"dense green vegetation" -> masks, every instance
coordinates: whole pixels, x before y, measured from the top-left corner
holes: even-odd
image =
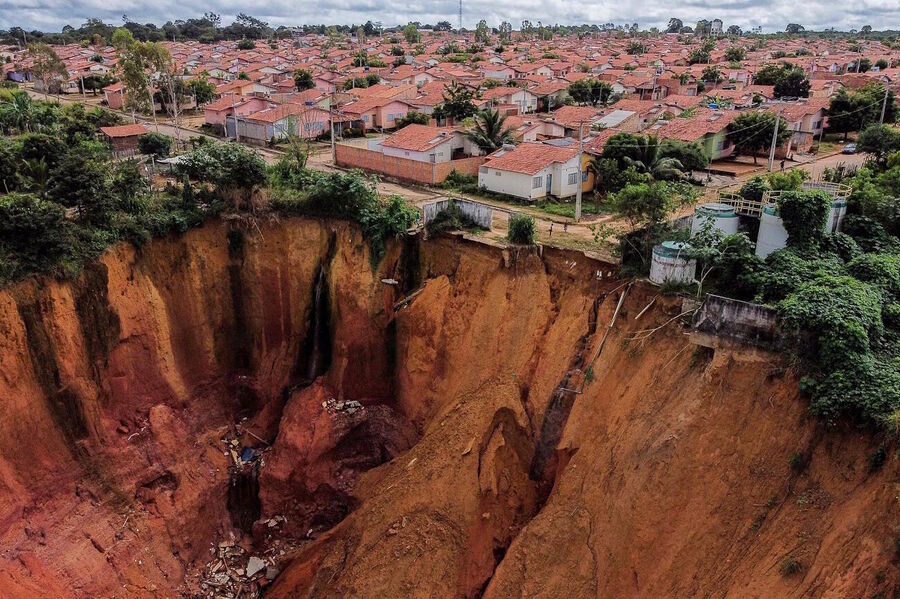
[[[535,219],[532,216],[523,214],[511,214],[509,220],[507,238],[511,243],[522,245],[531,245],[535,243],[536,229]]]
[[[400,236],[418,220],[418,211],[404,202],[400,196],[391,196],[385,199],[378,196],[374,178],[368,178],[359,172],[343,173],[325,173],[305,168],[300,159],[286,157],[269,168],[268,177],[273,209],[287,215],[308,215],[346,219],[356,222],[360,225],[368,243],[373,267],[379,263],[384,254],[386,241],[391,238]]]
[[[397,197],[379,198],[373,181],[358,173],[326,174],[306,169],[304,159],[292,153],[268,169],[258,153],[239,144],[205,143],[184,155],[176,170],[177,182],[169,181],[163,189],[150,189],[145,166],[136,160],[114,161],[106,144],[100,141],[99,126],[117,123],[119,118],[105,110],[85,111],[82,105],[61,106],[45,102],[33,102],[21,93],[0,96],[0,126],[8,136],[0,139],[0,286],[36,273],[65,277],[76,275],[83,264],[117,241],[126,240],[140,247],[154,237],[201,225],[205,218],[225,212],[240,215],[240,223],[269,211],[345,218],[359,223],[370,247],[373,265],[382,259],[387,239],[404,233],[416,220],[419,214]],[[138,140],[143,151],[160,157],[169,153],[171,139],[149,133]]]
[[[200,224],[207,215],[217,213],[224,205],[216,193],[195,192],[190,185],[170,185],[162,190],[151,190],[145,173],[136,160],[112,161],[107,145],[99,140],[99,127],[118,123],[118,117],[103,109],[86,110],[79,104],[65,106],[44,102],[33,102],[21,93],[0,97],[0,124],[7,136],[0,140],[0,177],[4,194],[0,200],[0,286],[38,272],[62,277],[77,274],[85,261],[94,258],[116,241],[127,240],[139,246],[151,238]]]
[[[776,207],[789,234],[787,247],[772,253],[763,261],[757,258],[746,235],[694,237],[698,261],[698,276],[704,279],[704,289],[743,299],[766,303],[776,307],[790,348],[804,374],[801,385],[811,400],[811,411],[831,424],[842,418],[895,431],[900,430],[900,240],[900,151],[872,160],[854,174],[836,175],[853,188],[841,233],[825,232],[831,200],[823,191],[801,191],[803,177],[779,175],[750,180],[740,192],[747,197],[760,197],[766,189],[782,188]]]

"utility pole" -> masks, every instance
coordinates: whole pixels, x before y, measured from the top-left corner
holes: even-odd
[[[148,78],[147,85],[147,91],[149,99],[150,104],[150,108],[153,119],[154,124],[156,133],[159,133],[159,127],[156,115],[155,104],[152,89],[152,85]]]
[[[583,187],[582,176],[583,148],[583,121],[579,121],[579,140],[578,163],[578,170],[577,185],[575,209],[575,221],[577,222],[581,220],[582,204],[582,185]]]
[[[776,116],[769,156],[768,163],[768,170],[770,173],[773,169],[775,148],[776,148],[779,127],[780,121],[780,116],[782,107],[780,103],[776,115]]]
[[[889,88],[885,83],[885,92],[882,105],[880,117],[880,124],[883,124],[885,116],[886,110],[887,100],[888,102]]]
[[[232,114],[234,123],[235,138],[238,143],[240,141],[239,137],[238,126],[238,117],[236,112],[235,103],[235,97],[234,99],[235,94],[233,90],[231,91]]]
[[[336,150],[334,132],[334,127],[333,118],[334,112],[332,103],[329,103],[329,113],[330,135],[330,139],[332,158],[333,161],[336,162]],[[332,96],[332,102],[334,101]]]

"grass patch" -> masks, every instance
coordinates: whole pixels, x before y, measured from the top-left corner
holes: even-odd
[[[797,559],[792,556],[786,556],[779,566],[779,572],[786,577],[796,574],[802,571],[802,564]]]

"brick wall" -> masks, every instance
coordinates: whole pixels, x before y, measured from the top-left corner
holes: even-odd
[[[383,153],[339,143],[336,147],[336,163],[340,166],[348,168],[356,168],[381,174],[396,179],[427,185],[432,185],[442,183],[452,170],[468,175],[477,176],[479,166],[487,160],[483,157],[475,157],[450,161],[442,163],[431,163],[384,155]]]

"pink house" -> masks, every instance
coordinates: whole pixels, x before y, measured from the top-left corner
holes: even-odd
[[[396,127],[396,122],[405,116],[411,109],[416,110],[413,106],[405,101],[387,98],[372,97],[374,98],[364,98],[343,107],[340,112],[353,117],[355,121],[360,121],[364,129],[378,128],[385,129],[392,129]]]
[[[266,99],[255,97],[232,96],[231,94],[226,94],[217,100],[203,106],[205,119],[205,123],[209,125],[220,126],[224,127],[226,121],[226,117],[236,113],[239,116],[245,116],[259,112],[275,106],[276,104]]]

